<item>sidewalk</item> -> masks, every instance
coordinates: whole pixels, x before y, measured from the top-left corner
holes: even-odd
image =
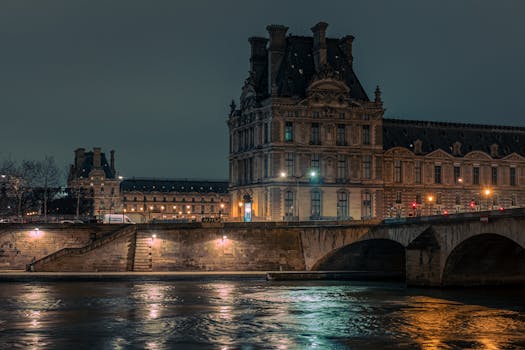
[[[0,282],[30,282],[35,281],[39,282],[66,281],[149,281],[203,280],[224,279],[255,279],[266,280],[267,271],[191,271],[169,272],[26,272],[22,270],[0,270]]]

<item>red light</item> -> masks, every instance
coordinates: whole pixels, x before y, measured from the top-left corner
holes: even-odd
[[[470,207],[473,208],[475,207],[475,202],[473,201],[470,202]]]
[[[412,202],[411,205],[413,209],[416,209],[417,205],[417,203],[416,202]]]
[[[504,208],[503,207],[499,207],[499,211],[504,211]]]
[[[444,210],[443,213],[443,215],[448,215],[449,214],[448,210]]]

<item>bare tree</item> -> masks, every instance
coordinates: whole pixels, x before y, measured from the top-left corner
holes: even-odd
[[[61,178],[61,172],[55,161],[54,157],[50,156],[45,156],[42,161],[38,161],[34,163],[34,171],[32,175],[31,183],[32,187],[40,187],[43,191],[43,212],[45,220],[47,221],[48,207],[49,196],[51,188],[56,189],[59,185]]]

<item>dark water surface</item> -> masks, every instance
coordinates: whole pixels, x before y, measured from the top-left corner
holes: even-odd
[[[403,285],[365,282],[269,282],[258,280],[233,279],[198,281],[10,283],[0,283],[0,349],[143,349],[419,349],[525,349],[525,290],[434,290],[406,289]]]

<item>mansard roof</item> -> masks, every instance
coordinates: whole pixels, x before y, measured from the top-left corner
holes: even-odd
[[[315,68],[313,50],[313,37],[295,36],[288,36],[286,40],[285,54],[277,75],[278,96],[293,97],[291,96],[305,97],[307,88],[316,72]],[[340,74],[342,79],[350,89],[350,96],[352,99],[369,101],[368,97],[357,77],[344,51],[342,51],[339,45],[339,39],[326,38],[327,52],[327,63],[335,72]],[[256,88],[256,91],[264,91],[262,90]],[[267,72],[266,77],[265,81],[267,81]]]
[[[75,177],[78,178],[82,177],[83,178],[87,178],[93,169],[93,157],[94,151],[84,152],[84,159],[82,164],[80,168],[75,169]],[[116,175],[114,170],[111,167],[105,155],[105,153],[101,153],[101,168],[104,172],[106,178],[110,179],[114,179]]]
[[[427,154],[437,149],[441,149],[448,153],[453,154],[453,144],[457,142],[461,143],[461,153],[457,156],[462,156],[474,151],[481,151],[491,155],[491,145],[497,145],[498,154],[497,158],[501,158],[514,153],[525,155],[525,127],[518,127],[476,124],[456,123],[410,120],[384,118],[383,123],[383,149],[387,150],[394,147],[405,147],[414,151],[414,143],[417,139],[422,141],[422,153]]]
[[[133,178],[124,180],[121,183],[120,188],[122,192],[134,192],[134,191],[146,193],[153,192],[180,192],[187,193],[191,192],[204,193],[228,194],[228,181],[197,180],[183,179],[166,179],[144,178]]]

